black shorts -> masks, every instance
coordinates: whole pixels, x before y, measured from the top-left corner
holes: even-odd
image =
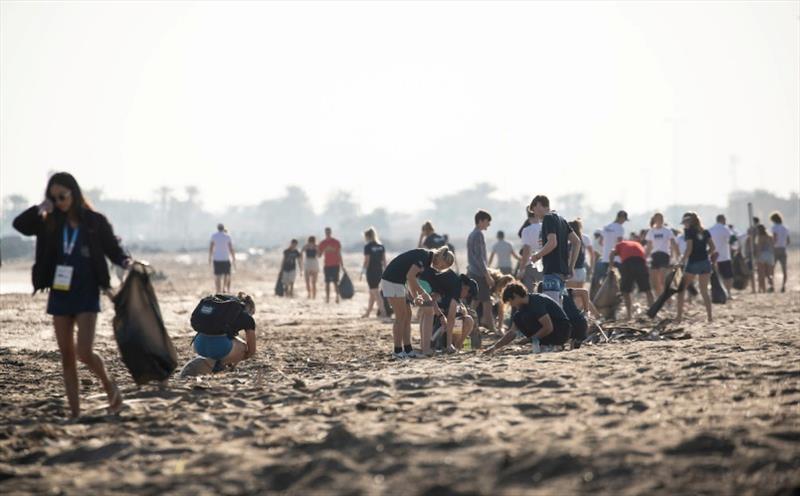
[[[635,282],[640,291],[650,291],[649,273],[644,259],[639,257],[633,257],[627,259],[622,263],[620,271],[621,275],[620,289],[622,293],[631,293]]]
[[[369,289],[378,289],[380,285],[381,277],[382,279],[382,271],[378,270],[379,271],[370,271],[368,270],[366,274]]]
[[[734,277],[733,270],[732,262],[729,260],[725,261],[717,262],[717,267],[719,274],[722,279],[731,279]]]
[[[329,266],[331,267],[326,266],[323,270],[324,270],[324,279],[326,283],[339,283],[339,266]]]
[[[216,275],[231,275],[231,261],[213,261],[214,273]]]
[[[653,252],[651,255],[651,268],[655,269],[670,268],[670,255],[667,253],[658,251],[660,252]]]

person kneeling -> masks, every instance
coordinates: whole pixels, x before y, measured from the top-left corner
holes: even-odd
[[[532,344],[533,352],[538,353],[542,351],[542,346],[547,347],[563,346],[571,337],[571,325],[569,319],[562,308],[551,298],[545,295],[528,292],[522,284],[516,282],[508,285],[503,292],[503,301],[509,304],[515,312],[512,321],[512,325],[500,340],[485,350],[486,353],[491,353],[509,344],[519,335],[529,338]]]
[[[181,372],[181,376],[198,375],[222,371],[225,367],[232,366],[255,355],[256,351],[255,322],[253,318],[255,307],[253,299],[244,293],[240,293],[236,296],[222,295],[209,296],[203,299],[192,314],[191,321],[192,327],[197,333],[193,341],[194,350],[199,356],[187,364]],[[245,330],[245,340],[239,338],[238,333]]]

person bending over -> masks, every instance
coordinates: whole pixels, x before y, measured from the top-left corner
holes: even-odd
[[[411,294],[412,300],[422,304],[432,301],[430,295],[421,288],[417,277],[419,273],[429,267],[434,269],[438,272],[448,269],[453,263],[453,254],[446,246],[433,251],[419,248],[402,253],[393,259],[387,266],[383,273],[381,283],[381,289],[384,295],[388,300],[395,314],[393,329],[394,351],[392,356],[396,359],[415,358],[421,357],[413,349],[411,342],[411,306],[406,297],[407,290]],[[421,328],[423,353],[430,353],[430,332],[425,335],[427,328]]]
[[[227,366],[232,366],[255,355],[256,347],[255,322],[253,318],[255,311],[255,303],[251,296],[241,292],[235,297],[231,296],[224,298],[228,305],[235,305],[233,312],[224,311],[225,317],[221,320],[215,320],[214,329],[203,328],[207,332],[197,332],[193,344],[195,352],[202,357],[215,361],[213,372],[221,371]],[[219,306],[203,311],[201,303],[195,313],[211,315],[215,312],[220,312]],[[245,340],[240,339],[238,335],[240,331],[245,331]],[[193,327],[199,328],[193,322]]]
[[[431,296],[438,308],[425,311],[433,318],[437,313],[446,335],[446,348],[449,353],[462,349],[465,338],[471,335],[474,325],[474,320],[470,314],[464,302],[471,296],[478,295],[478,283],[464,274],[460,275],[449,269],[442,272],[436,272],[433,268],[423,270],[419,277],[421,281],[426,281],[431,287]],[[457,321],[462,321],[462,332],[458,337],[454,337],[453,330]]]
[[[503,300],[516,310],[511,328],[505,333],[501,339],[485,350],[485,353],[491,353],[509,344],[519,335],[530,339],[534,353],[539,353],[542,347],[562,346],[570,339],[572,330],[569,318],[556,301],[546,295],[531,293],[520,283],[510,283],[503,292]]]
[[[640,291],[646,293],[648,307],[653,304],[654,298],[650,285],[650,277],[645,258],[645,250],[639,241],[622,241],[617,243],[611,251],[609,256],[613,258],[618,255],[622,261],[620,272],[621,276],[620,289],[623,295],[626,307],[627,317],[630,321],[632,317],[632,299],[631,295],[635,283]]]

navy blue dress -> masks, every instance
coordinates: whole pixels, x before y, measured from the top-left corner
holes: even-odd
[[[74,249],[69,255],[65,255],[63,244],[57,242],[57,265],[68,265],[73,267],[73,271],[70,290],[64,291],[51,289],[49,293],[47,313],[51,315],[66,316],[71,316],[87,312],[96,313],[100,312],[100,295],[99,286],[92,266],[85,228],[80,226]],[[68,228],[68,238],[71,239],[73,230]]]

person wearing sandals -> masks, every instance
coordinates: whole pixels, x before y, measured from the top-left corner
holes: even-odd
[[[57,342],[61,355],[64,381],[71,417],[76,418],[80,415],[79,383],[76,360],[85,364],[100,381],[108,397],[110,413],[116,413],[122,408],[123,400],[117,385],[109,375],[101,357],[93,351],[97,317],[100,310],[100,289],[107,294],[110,290],[110,278],[106,257],[114,264],[127,268],[132,262],[120,245],[107,218],[95,210],[85,198],[75,178],[70,173],[60,172],[51,176],[46,187],[44,201],[28,209],[15,218],[12,226],[25,236],[36,236],[36,260],[32,273],[34,291],[50,289],[46,312],[52,316]],[[76,346],[74,332],[76,325],[78,330]]]

